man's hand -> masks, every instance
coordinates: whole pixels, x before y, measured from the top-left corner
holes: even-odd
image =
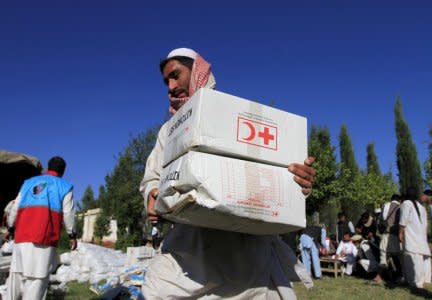
[[[157,188],[151,190],[148,197],[147,208],[147,214],[151,222],[156,221],[160,220],[159,219],[159,216],[156,214],[155,209],[155,204],[158,193],[159,192]]]
[[[70,249],[73,251],[74,250],[77,248],[77,240],[75,239],[70,239],[69,242]]]
[[[313,157],[308,157],[304,162],[304,164],[293,163],[288,166],[288,170],[294,174],[294,179],[302,188],[302,193],[307,196],[311,193],[312,186],[316,173],[315,169],[312,166],[314,159]]]

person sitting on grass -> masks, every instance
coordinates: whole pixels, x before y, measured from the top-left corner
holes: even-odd
[[[347,233],[344,233],[342,241],[339,245],[336,251],[336,258],[343,262],[344,264],[344,268],[343,272],[347,275],[351,275],[355,267],[358,252],[357,248],[352,241],[350,233],[346,232]]]
[[[361,266],[366,272],[367,274],[371,274],[375,273],[375,277],[373,278],[372,283],[380,284],[384,284],[384,281],[381,275],[382,271],[371,248],[368,240],[363,240],[362,236],[358,234],[354,236],[353,235],[352,240],[358,250],[358,261]]]

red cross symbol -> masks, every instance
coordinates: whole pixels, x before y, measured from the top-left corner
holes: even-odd
[[[275,136],[271,134],[268,127],[264,127],[264,131],[260,131],[258,134],[258,136],[264,140],[264,144],[267,145],[269,145],[269,141],[271,141],[275,139]]]
[[[278,128],[276,124],[275,126],[256,121],[247,119],[242,117],[238,117],[237,126],[237,141],[243,143],[244,143],[277,151],[278,149]]]

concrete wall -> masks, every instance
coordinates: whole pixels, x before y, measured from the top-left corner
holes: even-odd
[[[83,234],[81,240],[84,242],[94,242],[94,230],[97,217],[101,214],[101,208],[99,208],[89,210],[83,214],[79,214],[78,217],[84,216],[83,229]],[[104,236],[102,240],[105,242],[110,242],[115,243],[117,240],[117,220],[110,220],[110,235]]]

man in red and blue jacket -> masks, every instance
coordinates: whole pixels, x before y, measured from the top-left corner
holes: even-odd
[[[66,167],[66,163],[63,158],[57,156],[50,159],[48,163],[48,171],[43,175],[31,178],[25,181],[21,188],[8,220],[8,225],[15,228],[15,243],[10,270],[7,295],[8,299],[45,299],[48,286],[50,273],[57,267],[56,247],[60,237],[61,230],[63,222],[69,235],[71,250],[76,249],[77,245],[75,230],[75,214],[73,198],[73,185],[62,178]]]

